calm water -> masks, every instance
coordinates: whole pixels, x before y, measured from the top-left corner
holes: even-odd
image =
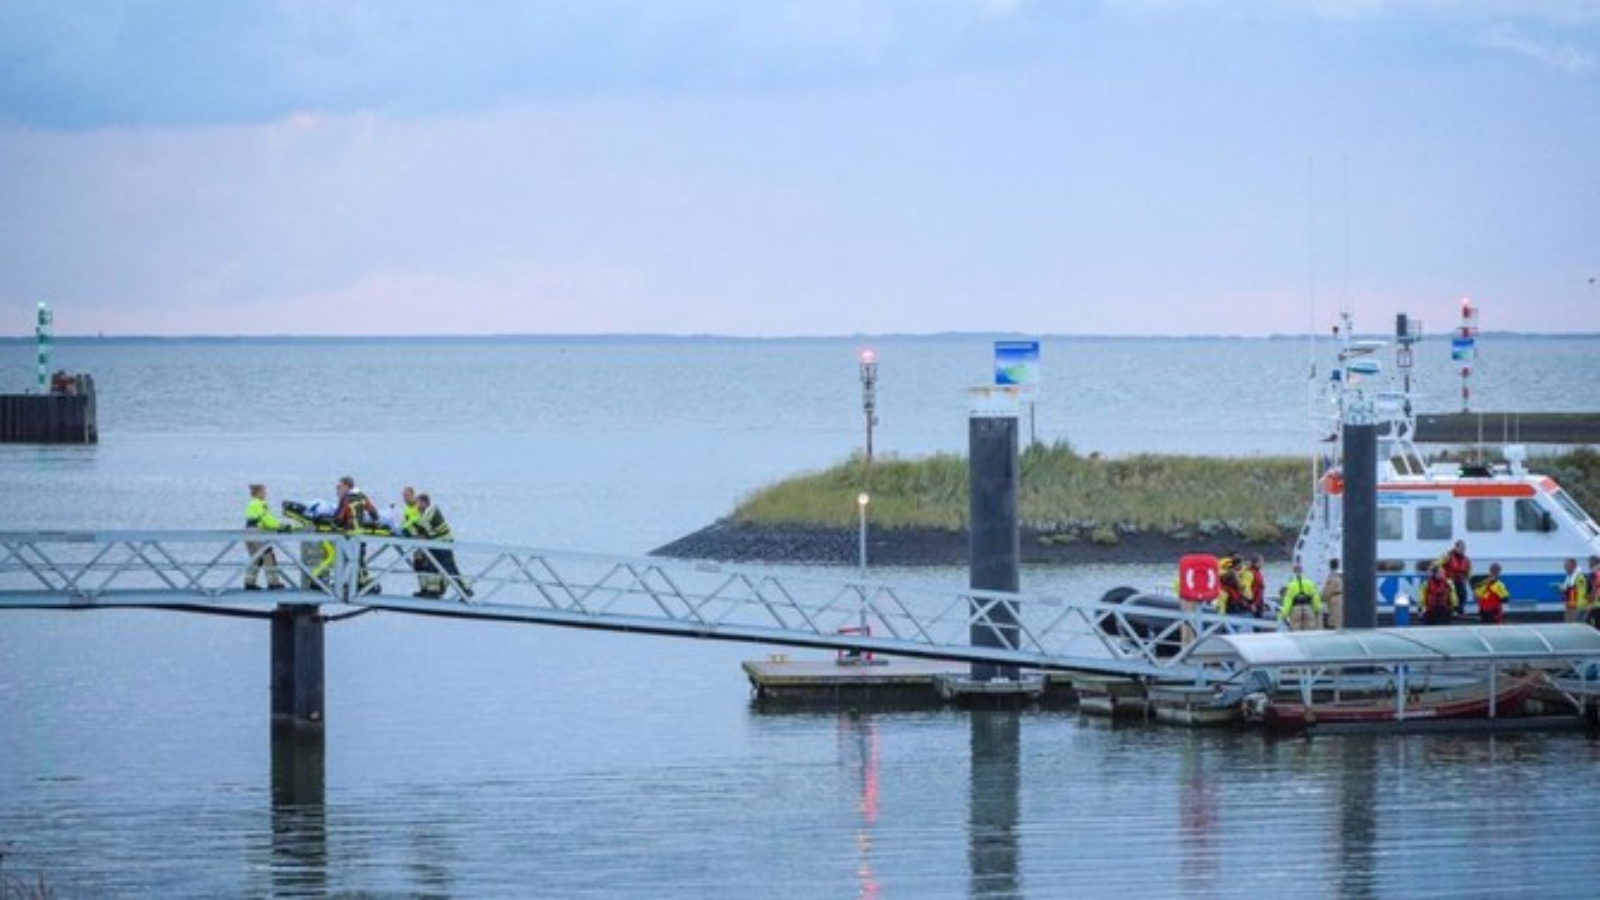
[[[762,714],[752,709],[739,663],[769,648],[376,615],[329,627],[326,742],[274,741],[267,720],[267,628],[261,623],[148,612],[0,613],[0,841],[6,874],[43,875],[60,896],[342,894],[658,897],[1461,896],[1593,896],[1600,869],[1593,842],[1600,744],[1582,735],[1264,741],[1258,734],[1115,725],[1067,713]],[[462,538],[637,555],[714,520],[757,485],[841,459],[862,441],[856,341],[760,342],[93,343],[57,347],[62,367],[93,371],[100,386],[102,444],[91,448],[0,447],[0,529],[233,527],[249,480],[267,481],[275,499],[330,497],[335,477],[349,471],[386,502],[407,482],[432,491]],[[1307,448],[1307,347],[1302,341],[1046,341],[1036,433],[1086,450],[1299,453]],[[879,452],[965,451],[965,387],[988,379],[988,340],[880,340]],[[1485,346],[1472,393],[1482,407],[1566,410],[1592,407],[1600,339],[1504,339]],[[1023,587],[1093,596],[1118,583],[1159,584],[1160,567],[1026,570]],[[1452,408],[1458,389],[1442,343],[1420,353],[1439,408]],[[31,383],[32,345],[0,342],[0,390]],[[880,572],[884,579],[965,583],[964,571]]]

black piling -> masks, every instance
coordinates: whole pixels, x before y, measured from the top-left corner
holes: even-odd
[[[1376,627],[1376,523],[1377,499],[1376,425],[1372,424],[1347,424],[1343,426],[1342,450],[1344,483],[1342,521],[1342,558],[1345,569],[1344,628],[1369,628]]]
[[[1018,420],[1016,416],[973,413],[969,419],[969,556],[970,586],[974,589],[1016,593],[1019,589],[1020,537],[1018,523]],[[1019,637],[1015,604],[1006,601],[992,605],[976,600],[972,601],[973,622],[969,629],[972,646],[1017,649]],[[1000,679],[1018,680],[1020,673],[1018,666],[972,662],[971,677],[979,682]]]
[[[271,712],[274,723],[304,727],[321,728],[324,716],[324,623],[316,606],[285,605],[276,607],[271,619]]]

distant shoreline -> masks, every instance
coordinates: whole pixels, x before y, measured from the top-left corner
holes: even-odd
[[[859,563],[859,534],[855,529],[796,525],[752,525],[723,520],[650,551],[650,555],[682,559],[701,559],[722,562],[853,566]],[[1224,553],[1259,554],[1269,563],[1289,560],[1291,548],[1282,543],[1252,543],[1229,533],[1182,536],[1142,530],[1118,535],[1114,543],[1042,533],[1025,528],[1020,530],[1020,551],[1022,564],[1063,565],[1094,564],[1173,564],[1186,553]],[[916,567],[929,566],[964,566],[968,564],[968,533],[962,529],[914,528],[868,529],[868,565]]]
[[[740,343],[822,343],[843,341],[905,343],[1026,338],[1055,342],[1140,342],[1144,341],[1207,342],[1262,341],[1266,342],[1303,341],[1320,335],[1295,334],[1243,335],[1209,334],[1184,335],[1168,334],[1129,335],[1121,334],[1020,334],[1007,332],[956,332],[808,335],[677,334],[641,332],[551,334],[547,333],[367,335],[234,334],[236,335],[65,334],[53,334],[52,343],[62,345],[198,343],[324,344],[333,343],[377,344],[397,342],[443,344],[467,343],[558,344],[698,343],[715,344]],[[1502,338],[1538,340],[1600,339],[1600,332],[1504,332],[1480,332],[1479,340]],[[0,335],[0,345],[34,345],[38,339],[34,333]],[[1375,332],[1370,337],[1381,339],[1383,334]]]

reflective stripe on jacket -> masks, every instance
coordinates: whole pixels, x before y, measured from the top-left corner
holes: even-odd
[[[416,536],[421,538],[445,541],[453,539],[449,525],[437,506],[430,506],[427,511],[420,514],[414,526]]]

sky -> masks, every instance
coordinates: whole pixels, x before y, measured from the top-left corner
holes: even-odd
[[[1438,331],[1470,296],[1485,330],[1600,333],[1600,0],[275,0],[0,0],[0,334],[31,335],[37,303],[50,302],[59,335],[701,334],[771,336],[988,332],[1048,335],[1270,335],[1325,330],[1343,309],[1376,332],[1404,311]]]

